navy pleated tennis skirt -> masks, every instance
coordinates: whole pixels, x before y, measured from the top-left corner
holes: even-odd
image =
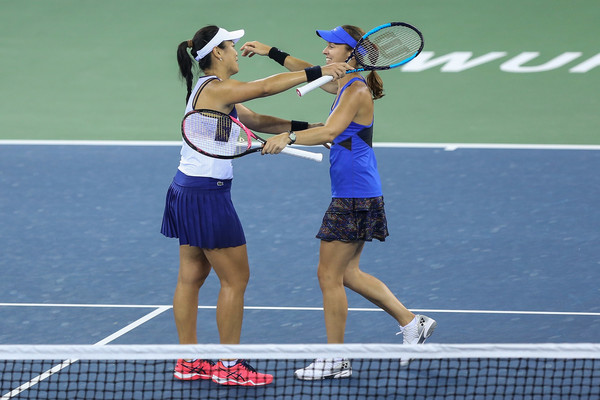
[[[162,224],[161,233],[169,238],[178,238],[180,245],[189,245],[209,249],[235,247],[246,243],[245,237],[241,223],[233,205],[230,194],[231,180],[220,180],[211,178],[187,176],[178,170],[168,190]]]

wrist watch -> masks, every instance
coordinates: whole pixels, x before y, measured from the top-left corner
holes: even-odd
[[[291,145],[295,143],[296,141],[296,135],[294,131],[289,131],[289,135],[290,143],[287,145]]]

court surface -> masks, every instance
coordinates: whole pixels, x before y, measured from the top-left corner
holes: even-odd
[[[600,332],[599,280],[600,256],[600,175],[600,152],[592,146],[587,149],[422,147],[386,147],[376,147],[391,235],[386,241],[366,244],[361,268],[384,280],[407,307],[435,318],[440,323],[431,341],[449,343],[597,342]],[[166,190],[178,164],[179,146],[166,142],[159,145],[20,145],[0,144],[0,268],[2,275],[0,344],[177,343],[177,337],[170,307],[177,274],[178,243],[159,234]],[[325,343],[320,292],[316,275],[319,242],[314,237],[330,198],[327,162],[316,163],[283,155],[267,156],[252,155],[235,161],[233,198],[246,231],[251,269],[242,337],[242,343]],[[393,319],[350,291],[346,342],[350,343],[394,343],[400,341]],[[219,283],[213,273],[200,293],[199,342],[218,343],[214,310]]]

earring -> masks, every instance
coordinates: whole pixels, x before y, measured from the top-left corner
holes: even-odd
[[[223,59],[221,58],[218,59],[221,61],[223,61]]]

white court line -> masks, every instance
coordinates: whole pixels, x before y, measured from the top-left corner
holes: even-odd
[[[7,400],[12,398],[24,391],[27,390],[56,373],[78,361],[78,359],[67,359],[54,366],[48,370],[2,396],[0,400]],[[106,344],[129,332],[144,323],[150,320],[172,307],[169,306],[159,306],[155,310],[133,322],[125,327],[94,344],[96,346],[101,346]],[[0,306],[6,304],[8,303],[1,303]]]
[[[406,142],[402,143],[394,142],[374,142],[373,147],[390,148],[441,148],[447,151],[453,151],[459,149],[493,149],[516,150],[600,150],[600,145],[547,144],[513,144],[509,143],[505,144],[471,143],[420,143]],[[142,147],[149,146],[182,146],[182,141],[144,141],[122,140],[16,140],[8,139],[6,140],[0,140],[0,145],[42,145],[46,146],[59,145],[90,146],[138,146]]]
[[[600,316],[600,312],[596,313],[590,312],[558,312],[536,311],[512,311],[490,310],[454,310],[432,309],[415,309],[411,308],[411,312],[434,313],[450,313],[483,314],[508,314],[531,315],[559,315],[582,316]],[[244,309],[263,310],[276,310],[319,311],[323,311],[323,307],[257,307],[249,306]],[[349,311],[366,312],[384,312],[384,310],[377,308],[348,308]],[[212,306],[209,308],[217,308]]]
[[[600,145],[580,145],[558,144],[499,144],[477,143],[407,143],[385,142],[374,143],[374,147],[391,148],[442,148],[447,151],[453,151],[459,149],[491,149],[514,150],[600,150]]]
[[[481,310],[459,309],[413,309],[409,309],[414,312],[433,313],[496,314],[527,315],[554,315],[577,316],[600,316],[600,312],[577,312],[555,311],[539,311],[517,310]],[[157,308],[162,310],[161,313],[173,307],[170,305],[135,305],[113,304],[86,304],[50,303],[0,303],[0,307],[58,307],[73,308],[77,307],[88,308]],[[295,307],[273,306],[245,306],[244,309],[249,310],[295,311],[323,311],[323,307]],[[349,308],[348,311],[361,312],[384,312],[379,308]],[[216,306],[198,306],[199,309],[216,309]]]
[[[29,307],[78,307],[101,308],[150,308],[173,307],[168,305],[130,305],[108,304],[89,304],[67,303],[0,303],[0,306],[4,306]]]

